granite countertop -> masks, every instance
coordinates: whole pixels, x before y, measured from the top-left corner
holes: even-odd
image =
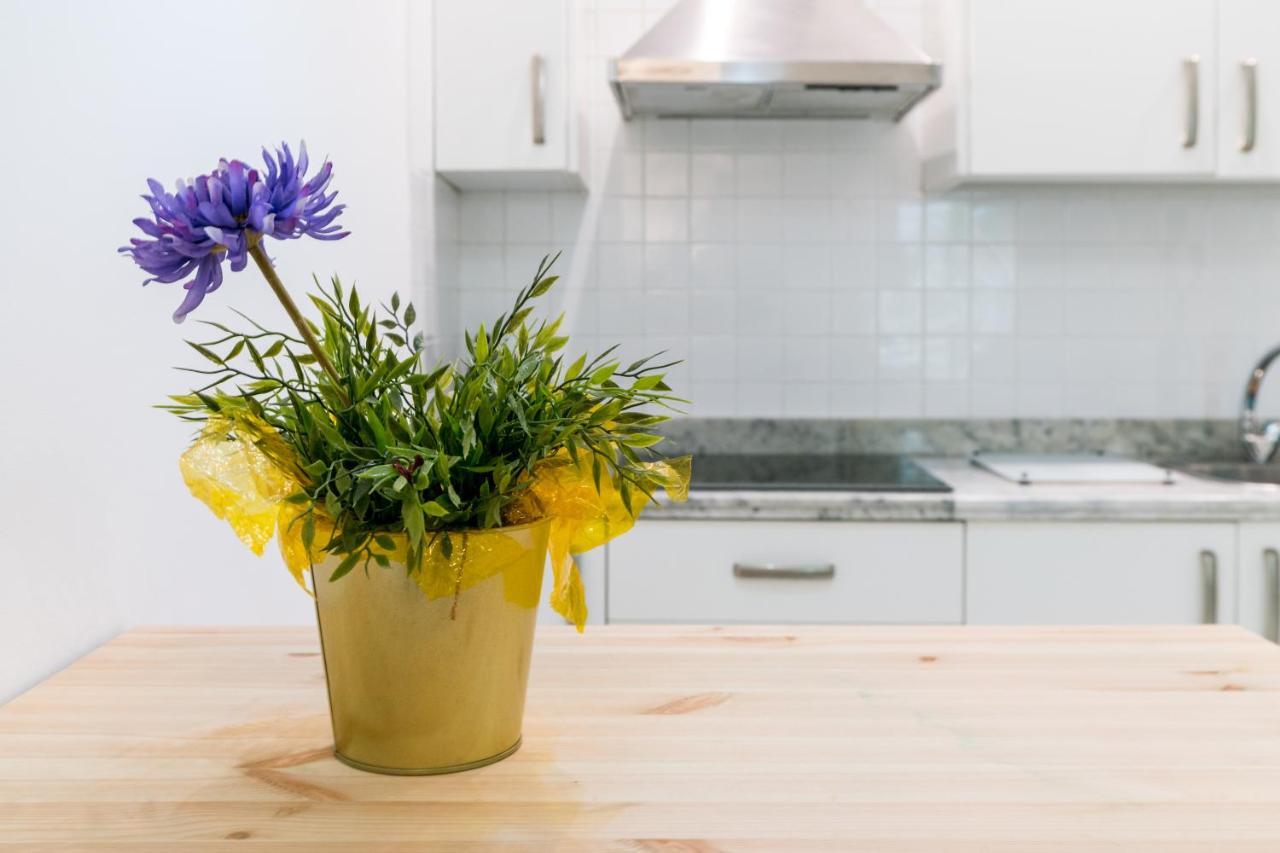
[[[1079,485],[1049,484],[1022,486],[972,466],[966,458],[919,458],[925,469],[952,487],[951,493],[824,491],[691,491],[688,502],[651,507],[644,516],[654,519],[726,519],[906,521],[999,521],[1022,520],[1078,521],[1280,521],[1280,485],[1218,482],[1175,473],[1172,485],[1100,484]]]

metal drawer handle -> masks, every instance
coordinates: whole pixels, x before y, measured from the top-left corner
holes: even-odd
[[[1280,643],[1280,551],[1274,548],[1266,548],[1263,552],[1264,561],[1271,586],[1272,593],[1271,626],[1271,635],[1276,642]]]
[[[831,563],[793,564],[775,564],[733,563],[733,573],[735,577],[746,578],[781,578],[804,579],[828,579],[834,577],[835,565]]]
[[[1203,587],[1203,609],[1202,622],[1206,624],[1213,624],[1217,622],[1219,581],[1218,576],[1218,559],[1215,551],[1208,549],[1204,549],[1199,553]]]
[[[1183,142],[1183,147],[1189,149],[1197,145],[1199,117],[1199,70],[1200,56],[1192,55],[1183,60],[1183,68],[1186,91],[1186,112]]]
[[[540,55],[535,54],[531,60],[532,116],[532,141],[534,145],[545,145],[545,108],[547,81],[546,76],[546,63],[544,58]]]
[[[1257,123],[1257,59],[1249,58],[1241,62],[1244,84],[1245,112],[1244,126],[1240,150],[1246,153],[1251,152],[1254,148],[1256,143]]]

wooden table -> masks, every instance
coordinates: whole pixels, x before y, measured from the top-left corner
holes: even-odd
[[[522,751],[492,767],[447,777],[403,778],[363,774],[332,759],[322,668],[313,631],[302,629],[146,630],[124,635],[0,710],[0,847],[24,851],[45,849],[362,851],[473,848],[676,851],[744,850],[993,851],[1280,850],[1280,650],[1238,628],[718,628],[592,626],[582,638],[566,630],[540,629]]]

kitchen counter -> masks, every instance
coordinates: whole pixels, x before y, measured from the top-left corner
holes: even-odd
[[[314,628],[153,630],[129,632],[0,709],[0,849],[387,851],[412,849],[635,850],[1154,851],[1280,850],[1280,650],[1239,628],[1224,626],[1134,628],[822,627],[737,628],[605,626],[578,636],[569,629],[539,627],[522,750],[499,764],[451,777],[391,777],[361,773],[332,758],[322,667]]]
[[[972,466],[966,458],[917,459],[928,471],[952,487],[951,493],[826,491],[693,491],[685,504],[668,503],[647,509],[645,518],[694,519],[845,520],[882,521],[1000,521],[1023,520],[1080,521],[1280,521],[1280,485],[1219,482],[1176,473],[1172,485],[1106,484],[1071,485],[1055,484],[1019,485]]]

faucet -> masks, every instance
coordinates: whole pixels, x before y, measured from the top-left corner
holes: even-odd
[[[1270,364],[1280,355],[1280,345],[1265,353],[1251,372],[1245,387],[1239,424],[1241,440],[1251,461],[1259,464],[1271,461],[1280,446],[1280,421],[1274,420],[1262,423],[1256,410],[1257,396]]]

